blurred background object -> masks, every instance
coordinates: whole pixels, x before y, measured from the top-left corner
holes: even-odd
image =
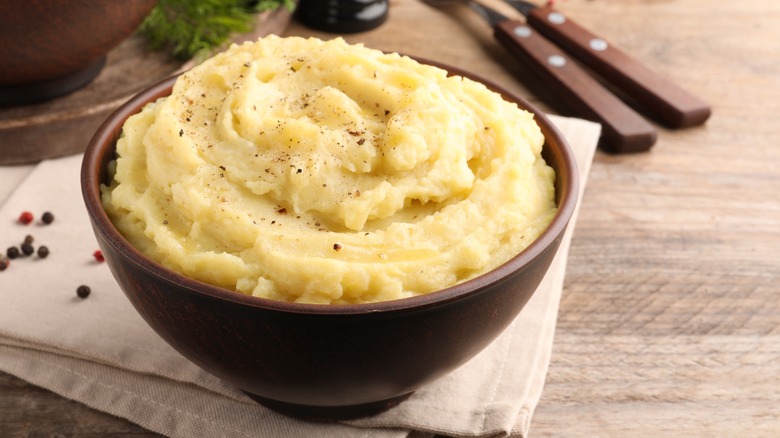
[[[302,23],[312,28],[333,33],[355,33],[370,30],[384,23],[387,18],[389,9],[388,0],[300,0],[298,6],[298,17]]]
[[[91,136],[107,116],[140,90],[157,81],[190,68],[200,59],[197,54],[201,49],[218,50],[232,41],[238,42],[284,31],[291,20],[294,0],[212,0],[193,2],[189,0],[71,0],[9,0],[0,3],[0,98],[6,104],[0,104],[0,166],[27,164],[84,151]],[[232,17],[230,26],[209,30],[202,27],[226,16]],[[106,33],[125,31],[113,47],[103,40]],[[173,48],[180,43],[187,49],[186,54],[174,52]],[[150,32],[158,37],[159,50],[154,50]],[[207,9],[208,14],[193,10],[195,3]],[[217,31],[204,40],[205,32]],[[169,19],[162,21],[163,12]],[[90,49],[78,49],[79,44]]]
[[[101,0],[5,0],[0,3],[0,66],[0,105],[14,105],[41,101],[66,94],[86,85],[98,75],[105,64],[107,53],[132,34],[156,4],[157,0],[127,0],[123,1]]]

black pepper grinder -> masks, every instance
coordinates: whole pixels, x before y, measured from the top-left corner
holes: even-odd
[[[298,18],[304,24],[315,29],[333,33],[352,33],[370,30],[382,24],[387,18],[389,9],[388,0],[300,0],[297,9]]]

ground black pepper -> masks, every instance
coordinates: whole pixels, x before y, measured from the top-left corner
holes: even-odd
[[[90,295],[91,291],[90,287],[85,285],[82,285],[77,288],[76,292],[78,297],[84,299],[88,297]]]

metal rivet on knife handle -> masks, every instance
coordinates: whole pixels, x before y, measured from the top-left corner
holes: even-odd
[[[526,38],[530,36],[532,32],[532,30],[527,26],[517,26],[513,31],[515,35],[521,38]]]
[[[603,51],[607,49],[609,45],[606,41],[600,38],[594,38],[590,40],[588,44],[591,49],[597,51]]]
[[[562,14],[558,12],[553,12],[547,15],[547,17],[550,22],[554,24],[561,24],[565,22],[566,21],[566,17]]]
[[[551,66],[556,67],[562,67],[567,64],[566,63],[566,59],[562,56],[558,55],[552,55],[548,57],[547,61]]]

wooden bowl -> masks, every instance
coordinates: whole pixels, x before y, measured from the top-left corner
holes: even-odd
[[[133,33],[157,2],[153,0],[5,0],[0,3],[0,75],[0,105],[24,104],[43,100],[66,94],[89,83],[101,70],[108,52]]]
[[[343,419],[373,414],[394,406],[414,391],[457,368],[486,347],[514,320],[536,289],[556,253],[578,198],[578,178],[574,156],[563,137],[545,116],[525,100],[464,71],[421,60],[484,83],[534,114],[545,136],[544,157],[557,173],[556,192],[559,209],[546,231],[526,249],[498,268],[474,279],[425,295],[392,301],[355,305],[322,305],[287,303],[249,296],[196,281],[168,269],[143,255],[117,231],[101,205],[99,185],[107,182],[107,165],[115,156],[115,144],[125,120],[147,103],[170,93],[174,78],[155,84],[122,106],[101,126],[86,149],[81,175],[82,191],[93,229],[113,275],[137,311],[162,338],[194,363],[272,409],[311,419]]]

